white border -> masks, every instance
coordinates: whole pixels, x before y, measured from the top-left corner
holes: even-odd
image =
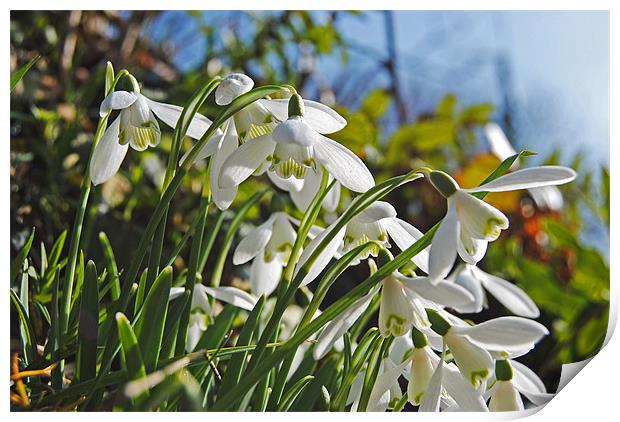
[[[620,372],[617,359],[620,355],[620,340],[610,336],[611,330],[607,338],[608,344],[567,387],[541,411],[528,418],[532,421],[560,420],[565,421],[579,420],[600,421],[609,420],[620,396],[617,382]],[[618,116],[619,87],[617,81],[620,70],[618,63],[619,44],[618,40],[619,8],[613,0],[591,0],[587,1],[569,0],[558,1],[524,0],[498,1],[480,0],[464,2],[457,0],[441,0],[424,2],[384,0],[380,2],[365,2],[346,0],[336,3],[339,9],[373,9],[470,10],[610,10],[610,116]],[[227,10],[232,8],[273,10],[286,9],[333,9],[336,4],[332,1],[319,0],[314,2],[265,0],[259,3],[245,0],[233,2],[177,0],[173,2],[161,0],[152,0],[148,2],[109,0],[104,3],[71,0],[51,3],[47,1],[24,1],[8,5],[26,9],[143,9],[147,6],[153,9],[169,9],[171,5],[179,9],[200,9]],[[488,420],[513,419],[519,415],[497,414],[403,414],[381,415],[381,418],[439,420]],[[611,286],[612,307],[610,314],[610,328],[616,325],[619,293],[615,260],[618,256],[619,225],[612,223],[610,236]],[[0,152],[4,166],[0,191],[3,198],[9,198],[9,119],[10,101],[6,91],[2,113],[2,132],[5,140]],[[4,242],[0,252],[0,265],[6,282],[10,265],[9,240],[9,207],[0,207],[0,218],[4,225]],[[292,414],[247,414],[207,415],[198,413],[181,416],[193,420],[203,420],[207,418],[250,418],[254,420],[289,420]],[[6,25],[2,37],[3,80],[9,79],[10,69],[8,62],[10,48],[9,31],[10,11],[4,8],[1,12]],[[620,157],[620,147],[618,143],[618,121],[610,118],[610,167],[616,170]],[[9,295],[0,295],[1,312],[0,319],[0,338],[9,339]],[[375,420],[376,414],[321,414],[319,418],[338,419]],[[84,416],[76,414],[65,414],[29,415],[25,413],[11,413],[10,418],[32,417],[57,418],[75,418]],[[8,384],[9,373],[8,354],[4,353],[5,362],[1,366],[2,376]],[[612,216],[620,209],[618,195],[611,195]],[[175,417],[171,414],[153,413],[147,417],[157,419]],[[9,409],[8,393],[0,406],[7,414]],[[617,173],[612,170],[612,193],[617,185]],[[107,418],[107,414],[100,413],[87,415],[93,419]],[[293,414],[294,418],[313,418],[314,414]],[[116,413],[113,417],[123,419],[135,416]]]

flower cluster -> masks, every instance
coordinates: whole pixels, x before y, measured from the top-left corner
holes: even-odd
[[[414,255],[406,265],[392,272],[325,325],[312,346],[312,354],[317,361],[334,350],[342,350],[344,335],[378,303],[378,328],[381,337],[393,340],[379,362],[377,377],[369,395],[362,394],[366,370],[362,369],[350,389],[347,401],[353,410],[387,410],[405,397],[398,382],[402,375],[408,382],[406,399],[421,410],[503,411],[524,409],[522,395],[535,405],[550,400],[543,384],[533,372],[514,359],[527,353],[549,331],[534,319],[540,315],[536,304],[517,285],[477,268],[488,247],[510,225],[506,215],[481,199],[486,192],[502,192],[521,189],[537,189],[568,183],[576,177],[574,170],[558,166],[543,166],[512,171],[472,189],[461,188],[448,173],[424,168],[419,171],[446,200],[447,213],[434,232],[431,244]],[[211,157],[209,180],[213,203],[223,211],[233,203],[239,185],[250,177],[266,174],[276,188],[286,193],[304,216],[310,215],[313,198],[320,200],[319,206],[333,217],[341,201],[340,194],[342,187],[368,198],[375,187],[374,178],[362,160],[346,147],[326,136],[345,128],[346,120],[329,106],[301,98],[291,87],[283,88],[282,98],[261,98],[227,118],[200,149],[196,159]],[[296,289],[315,282],[333,260],[347,260],[347,265],[359,265],[365,261],[375,270],[393,261],[398,250],[407,251],[426,235],[411,224],[397,217],[395,207],[377,199],[364,203],[355,199],[333,223],[323,228],[313,219],[300,221],[282,211],[274,212],[267,220],[245,235],[234,250],[233,263],[241,266],[251,261],[250,280],[252,295],[232,287],[208,287],[198,283],[193,290],[191,323],[186,348],[193,350],[202,331],[206,330],[213,297],[251,311],[260,295],[267,296],[297,280]],[[156,117],[171,127],[176,127],[182,108],[156,102],[142,95],[136,83],[133,92],[117,91],[107,96],[100,107],[102,115],[121,110],[95,148],[89,174],[94,185],[106,181],[117,172],[129,146],[138,151],[157,146],[161,132]],[[243,74],[232,74],[223,79],[214,92],[215,103],[225,107],[253,89],[254,82]],[[514,314],[474,324],[457,316],[481,312],[486,305],[485,289]],[[186,135],[199,141],[211,125],[209,118],[196,114]],[[170,298],[178,296],[184,288],[174,288]],[[353,349],[371,346],[367,343],[350,345]],[[303,227],[307,229],[302,240],[298,236]],[[455,265],[458,256],[464,262]],[[286,276],[289,267],[293,278]]]

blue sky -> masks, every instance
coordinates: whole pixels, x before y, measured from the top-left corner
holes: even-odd
[[[418,113],[429,109],[448,92],[455,93],[462,103],[490,102],[502,110],[503,94],[508,84],[513,94],[516,132],[512,141],[517,147],[534,149],[544,154],[556,148],[561,149],[566,161],[578,151],[585,152],[585,161],[591,165],[609,164],[609,19],[608,12],[576,11],[485,11],[479,12],[457,11],[397,11],[395,15],[396,41],[399,59],[398,70],[403,89],[412,96],[413,112]],[[339,18],[338,25],[344,37],[378,56],[386,56],[383,12],[368,11],[362,17],[346,15]],[[187,23],[173,33],[167,33],[165,19],[153,31],[154,38],[163,41],[168,37],[193,40],[190,44],[181,45],[178,62],[182,68],[190,68],[200,61],[205,49],[205,40],[195,23],[180,12],[169,12],[167,19],[184,19]],[[377,64],[365,56],[353,53],[347,66],[330,56],[320,61],[321,76],[335,80],[350,71],[358,75],[378,75],[364,89],[387,83],[386,73],[376,72]],[[498,57],[505,57],[512,83],[499,82],[497,74]],[[226,18],[232,11],[203,11],[203,18],[210,22]],[[313,12],[318,16],[326,16],[321,12]]]

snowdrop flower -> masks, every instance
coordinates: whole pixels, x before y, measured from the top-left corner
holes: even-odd
[[[377,243],[377,247],[369,251],[351,263],[356,266],[362,259],[366,259],[369,255],[376,256],[380,249],[390,247],[389,239],[393,240],[401,250],[405,250],[423,236],[419,230],[410,224],[396,217],[396,211],[393,206],[386,202],[378,201],[369,206],[349,221],[334,237],[318,256],[302,281],[302,285],[306,285],[314,280],[328,264],[333,257],[337,257],[360,245],[373,241]],[[298,267],[302,265],[312,254],[326,236],[339,221],[335,221],[310,243],[301,255]],[[428,251],[426,248],[411,259],[423,272],[428,272]]]
[[[90,178],[95,186],[108,180],[116,174],[130,146],[137,151],[143,151],[150,147],[154,147],[159,144],[161,133],[157,117],[169,126],[175,128],[183,108],[174,105],[156,102],[141,94],[137,82],[135,82],[133,92],[123,91],[112,92],[102,102],[100,108],[100,116],[104,117],[114,110],[120,110],[120,114],[108,127],[95,147],[90,164]],[[187,136],[198,139],[205,133],[212,122],[201,114],[196,114],[187,131]]]
[[[344,186],[355,192],[364,192],[375,184],[372,175],[361,160],[344,146],[322,135],[321,132],[328,133],[337,127],[342,128],[346,123],[343,118],[330,108],[322,105],[313,109],[322,119],[305,119],[305,104],[296,93],[289,100],[289,117],[283,122],[278,124],[272,132],[247,141],[228,157],[222,168],[219,184],[220,188],[231,188],[238,185],[262,167],[268,165],[270,170],[285,179],[291,178],[304,179],[308,171],[317,171],[318,164],[322,165],[330,174]]]
[[[463,305],[473,300],[473,296],[465,289],[447,281],[442,281],[434,286],[427,277],[408,277],[398,272],[394,272],[383,280],[380,285],[374,288],[367,294],[355,302],[345,311],[328,323],[318,339],[313,352],[316,360],[322,358],[367,309],[373,297],[381,291],[381,299],[379,311],[379,329],[382,336],[386,337],[391,335],[395,337],[403,336],[414,327],[422,329],[429,329],[430,325],[425,308],[430,303],[442,306],[453,307]],[[382,255],[387,255],[386,259],[392,258],[388,251],[382,250]]]
[[[457,269],[454,276],[454,282],[468,290],[473,296],[476,299],[466,306],[454,308],[460,313],[479,313],[486,305],[486,300],[485,289],[490,293],[509,310],[516,315],[529,318],[538,318],[540,312],[537,306],[525,292],[514,284],[501,278],[485,272],[473,265],[469,264],[465,264]]]
[[[426,277],[408,277],[398,272],[395,272],[382,281],[382,292],[379,313],[379,328],[381,335],[385,337],[391,335],[396,337],[404,335],[414,327],[426,330],[430,325],[424,306],[428,301],[441,306],[456,307],[465,305],[473,301],[473,296],[465,289],[455,284],[443,281],[434,284]]]
[[[219,182],[222,165],[231,154],[246,140],[271,132],[276,124],[271,113],[263,107],[262,103],[254,102],[236,113],[222,125],[223,131],[218,130],[211,139],[196,156],[197,160],[213,156],[209,178],[212,197],[213,201],[220,210],[225,210],[231,205],[237,193],[237,187],[221,188]],[[244,74],[234,73],[225,77],[215,89],[215,100],[218,105],[223,106],[230,104],[235,98],[248,92],[253,88],[254,84],[253,80]],[[182,163],[188,154],[181,159]]]
[[[538,376],[526,366],[518,362],[507,359],[501,359],[496,361],[495,368],[495,381],[484,396],[490,397],[489,408],[493,411],[519,411],[525,409],[521,395],[524,396],[535,405],[539,406],[548,402],[554,395],[546,392],[546,388]]]
[[[451,352],[461,374],[474,388],[478,388],[481,384],[491,376],[494,365],[494,359],[491,353],[512,354],[521,354],[525,351],[530,350],[549,331],[542,325],[529,319],[518,317],[500,317],[472,326],[445,312],[432,309],[427,309],[428,318],[431,323],[432,330],[443,338],[443,342]]]
[[[189,352],[193,351],[201,337],[203,332],[207,330],[209,317],[212,313],[209,297],[225,302],[246,310],[251,311],[255,306],[257,299],[251,295],[237,288],[228,286],[218,287],[208,287],[200,283],[196,283],[193,290],[191,306],[191,311],[186,344],[186,351]],[[173,300],[182,295],[185,289],[184,287],[171,287],[169,300]]]
[[[534,187],[563,184],[572,181],[577,175],[572,169],[559,166],[543,166],[518,170],[472,189],[461,189],[455,180],[442,171],[430,171],[429,178],[432,184],[448,200],[447,213],[434,236],[430,250],[429,263],[429,274],[432,280],[444,279],[450,270],[458,253],[465,262],[475,265],[485,255],[488,242],[495,240],[499,237],[501,230],[507,229],[509,224],[507,217],[497,209],[472,195],[477,192],[501,192]]]
[[[238,266],[253,259],[250,276],[251,291],[257,295],[268,295],[274,291],[280,279],[283,268],[287,263],[296,237],[296,232],[291,223],[291,219],[286,213],[276,212],[269,219],[246,235],[239,243],[233,255],[233,263]]]
[[[492,122],[485,125],[484,130],[485,135],[489,143],[492,153],[502,161],[517,153],[512,146],[501,127],[495,123]],[[563,198],[562,194],[558,188],[554,186],[545,186],[541,187],[528,189],[528,192],[538,207],[544,209],[548,209],[554,211],[560,210],[563,206]],[[516,161],[512,166],[513,170],[517,165]]]

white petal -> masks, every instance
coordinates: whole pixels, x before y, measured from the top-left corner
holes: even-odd
[[[461,226],[462,236],[470,236],[477,239],[482,239],[492,241],[499,237],[501,230],[508,228],[509,222],[507,218],[503,213],[487,203],[462,190],[457,190],[452,196]]]
[[[372,175],[361,159],[354,154],[348,149],[339,143],[332,140],[326,137],[319,135],[320,139],[314,146],[314,152],[317,159],[337,181],[347,188],[355,192],[364,192],[373,187],[375,183]]]
[[[106,130],[103,135],[95,147],[92,157],[89,171],[91,180],[95,186],[108,180],[116,174],[127,152],[129,144],[121,145],[119,142],[119,137],[120,117],[117,117]]]
[[[390,275],[383,280],[382,285],[378,322],[380,332],[382,336],[387,337],[391,335],[395,337],[404,335],[410,330],[413,323],[414,313],[413,314],[412,302],[406,293],[404,286],[394,275]]]
[[[535,392],[546,393],[546,387],[542,381],[535,372],[525,365],[517,361],[511,360],[510,362],[513,369],[513,381],[518,388],[527,390]]]
[[[264,251],[261,251],[253,260],[250,272],[250,282],[252,292],[258,296],[263,295],[269,295],[274,291],[280,280],[282,272],[282,264],[276,259],[266,262],[264,258]]]
[[[181,296],[185,290],[185,288],[183,287],[172,287],[169,294],[169,300],[173,300]]]
[[[333,346],[355,322],[367,308],[374,295],[377,294],[377,289],[373,289],[367,294],[353,303],[350,307],[338,316],[328,323],[318,338],[313,350],[313,356],[315,360],[322,359]]]
[[[482,395],[467,382],[461,375],[454,364],[445,365],[443,380],[443,386],[447,392],[458,404],[461,411],[484,412],[488,411],[485,401]]]
[[[347,399],[346,405],[354,404],[351,408],[351,412],[355,412],[360,398],[364,382],[365,376],[365,371],[360,371],[355,377],[351,386],[349,392]]]
[[[346,226],[338,231],[332,239],[319,254],[311,265],[300,286],[304,286],[313,281],[325,268],[336,253],[341,244],[344,237]],[[308,260],[320,244],[334,228],[337,222],[336,221],[322,232],[320,235],[313,239],[307,247],[303,250],[295,270],[295,276],[299,270]]]
[[[264,249],[272,235],[274,216],[272,216],[265,222],[248,233],[239,243],[233,255],[233,265],[242,265],[258,255],[260,251]]]
[[[219,180],[222,166],[226,160],[238,147],[238,139],[234,124],[231,119],[227,125],[224,135],[218,145],[212,160],[210,174],[210,185],[213,201],[220,210],[228,209],[236,197],[237,191],[236,187],[225,189],[219,187]]]
[[[429,256],[429,274],[431,281],[436,282],[446,277],[451,269],[457,254],[457,245],[460,225],[454,208],[449,203],[447,214],[434,235],[430,249]]]
[[[100,109],[99,113],[101,117],[105,117],[110,111],[115,110],[124,109],[130,106],[136,101],[137,97],[134,93],[129,92],[125,91],[116,91],[109,94],[105,98],[100,105]]]
[[[322,134],[327,134],[339,131],[346,126],[346,120],[335,111],[329,107],[317,102],[309,100],[304,100],[305,109],[304,118],[311,127],[316,131]],[[277,118],[282,121],[288,119],[288,99],[276,99],[274,100],[259,100],[259,102]]]
[[[189,354],[194,350],[200,339],[202,337],[203,331],[198,323],[191,323],[188,329],[186,345],[186,350]]]
[[[500,351],[521,350],[528,347],[532,348],[541,338],[549,333],[547,329],[542,324],[525,318],[508,316],[492,319],[473,326],[455,326],[450,329],[466,336],[475,344],[486,349]]]
[[[496,276],[487,273],[475,267],[474,274],[491,294],[508,309],[516,315],[529,318],[538,318],[540,314],[539,309],[530,297],[521,289],[514,284]]]
[[[382,222],[390,237],[403,252],[423,236],[423,233],[412,225],[398,218],[391,219],[387,219]],[[418,268],[427,273],[429,271],[428,267],[429,253],[430,247],[427,247],[412,258],[412,260]]]
[[[520,411],[524,409],[523,403],[517,390],[510,381],[498,381],[498,386],[490,400],[489,405],[489,409],[494,412],[503,411]]]
[[[381,398],[392,389],[394,385],[398,385],[398,379],[401,375],[403,371],[408,364],[407,360],[399,365],[395,365],[390,361],[392,360],[385,358],[382,363],[384,367],[384,371],[376,378],[375,383],[372,389],[368,402],[368,411],[377,411],[378,408],[382,407],[377,404],[381,402]]]
[[[229,158],[224,162],[220,176],[219,186],[222,188],[231,188],[238,185],[252,175],[252,174],[267,158],[274,151],[276,144],[272,139],[271,134],[267,134],[251,140],[243,144],[229,156]]]
[[[466,233],[464,226],[461,226],[461,234],[459,238],[458,246],[457,250],[460,257],[467,263],[473,265],[477,264],[485,255],[487,250],[488,244],[487,240],[473,238]]]
[[[341,191],[341,186],[339,182],[335,182],[334,186],[330,190],[325,197],[323,204],[323,208],[329,213],[335,212],[338,206],[340,201]],[[330,175],[329,181],[331,182],[332,178]]]
[[[278,188],[291,193],[299,191],[305,186],[306,179],[298,179],[294,177],[287,178],[285,179],[279,176],[275,172],[267,172],[267,176],[274,184]],[[309,172],[309,174],[313,172]]]
[[[493,192],[501,192],[522,189],[539,187],[553,185],[559,185],[567,183],[575,179],[577,175],[575,171],[567,167],[559,166],[541,166],[530,168],[522,169],[509,173],[481,186],[471,189],[465,190],[468,192],[480,192],[484,191]]]
[[[249,311],[253,309],[256,304],[257,299],[246,292],[237,288],[229,286],[225,286],[221,287],[205,287],[205,291],[211,296],[219,300]]]
[[[432,353],[429,348],[416,348],[411,357],[411,370],[407,389],[409,402],[415,405],[420,405],[422,399],[426,391],[434,372],[434,367],[429,354]]]
[[[441,394],[443,379],[443,372],[444,366],[443,361],[440,361],[437,366],[430,380],[419,409],[420,412],[438,412],[440,403]]]
[[[533,199],[537,206],[542,209],[548,209],[554,211],[558,211],[562,209],[564,204],[563,196],[561,192],[557,187],[553,186],[544,186],[546,187],[533,188],[528,190],[528,192]]]
[[[217,104],[222,106],[230,104],[234,99],[243,94],[250,91],[254,85],[253,80],[245,74],[237,73],[232,73],[234,74],[227,75],[220,83],[217,87],[215,93],[215,100]]]
[[[158,118],[172,128],[176,128],[180,116],[184,108],[175,105],[157,102],[150,99],[144,96],[142,96],[146,101],[148,105]],[[198,113],[196,113],[193,118],[186,133],[186,135],[194,139],[200,139],[208,129],[212,123],[210,119]]]
[[[431,301],[443,306],[452,307],[457,307],[466,305],[474,301],[473,295],[468,291],[462,287],[455,284],[440,280],[439,282],[433,283],[426,277],[420,277],[410,278],[399,274],[398,277],[405,286],[415,292],[423,298]]]
[[[312,146],[319,141],[319,134],[307,124],[303,118],[298,116],[294,116],[277,125],[272,134],[273,136],[273,140],[279,144],[285,145],[289,145],[291,144],[306,147]]]
[[[366,224],[371,224],[383,219],[391,219],[396,217],[396,211],[392,205],[386,202],[382,201],[378,201],[373,203],[366,208],[362,211],[355,217],[358,222]]]
[[[494,367],[494,361],[490,354],[485,350],[457,333],[456,329],[461,327],[453,326],[444,338],[444,339],[452,354],[460,372],[469,383],[476,388],[491,375]]]
[[[473,295],[474,299],[472,302],[466,305],[462,305],[454,308],[460,313],[477,313],[482,311],[486,297],[480,281],[475,277],[470,268],[472,266],[466,266],[461,270],[459,271],[454,282],[458,285],[468,290]]]
[[[217,150],[225,134],[218,128],[201,149],[195,157],[194,161],[201,160],[213,155]],[[180,165],[183,165],[185,161],[191,152],[191,148],[183,155],[179,162]]]
[[[491,149],[492,153],[502,161],[516,154],[516,152],[507,138],[504,132],[498,124],[490,122],[484,128],[484,132]]]

